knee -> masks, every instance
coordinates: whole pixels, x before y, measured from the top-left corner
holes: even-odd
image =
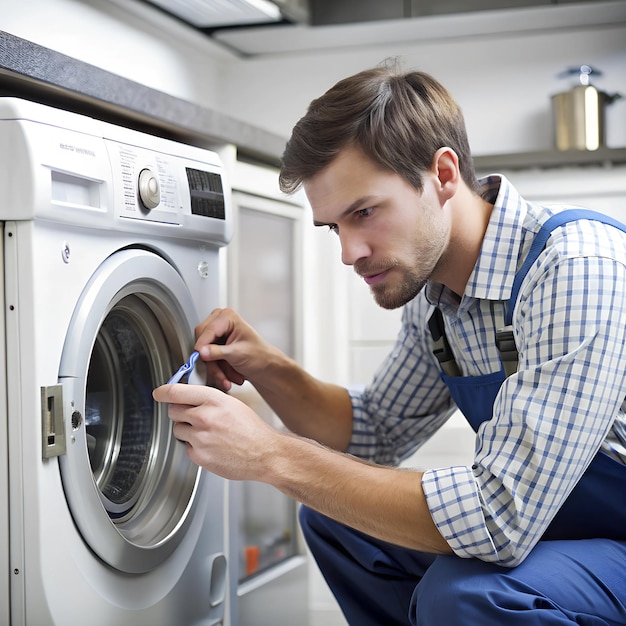
[[[458,572],[450,561],[456,557],[441,556],[436,559],[424,576],[415,590],[412,601],[411,610],[415,617],[415,624],[453,624],[458,622],[452,620],[448,612],[458,600],[457,589],[460,583],[458,579]],[[441,614],[443,610],[447,611],[445,617]]]
[[[485,620],[492,611],[489,607],[491,603],[487,578],[494,578],[493,565],[472,559],[462,559],[458,556],[439,556],[428,570],[415,590],[411,605],[411,614],[419,626],[439,626],[443,624],[476,624],[499,623]]]

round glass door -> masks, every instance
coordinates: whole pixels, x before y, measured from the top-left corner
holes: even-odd
[[[146,493],[151,470],[157,462],[160,448],[167,444],[168,433],[159,428],[160,415],[151,398],[151,391],[159,382],[159,374],[169,371],[169,355],[171,351],[159,322],[151,309],[140,296],[132,295],[124,298],[111,309],[99,330],[92,352],[87,376],[84,426],[86,430],[87,448],[92,473],[106,509],[112,519],[120,519],[132,513],[141,495]]]
[[[62,480],[72,515],[84,539],[98,556],[117,569],[133,573],[149,571],[165,560],[176,548],[190,522],[201,474],[199,468],[188,459],[184,446],[173,438],[166,406],[155,404],[151,390],[165,382],[186,358],[191,347],[195,314],[193,301],[183,280],[173,267],[160,257],[144,250],[124,250],[108,258],[87,286],[76,309],[65,344],[60,371],[67,414],[71,414],[71,436],[66,455],[60,457]]]

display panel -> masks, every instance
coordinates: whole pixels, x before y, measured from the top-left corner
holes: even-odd
[[[190,168],[186,168],[186,172],[190,190],[191,204],[191,214],[225,220],[225,205],[224,194],[221,176],[219,174]]]

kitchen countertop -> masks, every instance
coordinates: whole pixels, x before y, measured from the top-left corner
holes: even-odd
[[[268,164],[277,165],[287,139],[212,110],[145,86],[76,59],[4,32],[0,30],[0,95],[22,97],[132,128],[205,147],[210,147],[226,143],[236,145],[240,154]]]

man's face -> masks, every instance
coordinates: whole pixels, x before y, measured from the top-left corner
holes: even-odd
[[[429,279],[436,279],[438,264],[447,247],[450,227],[447,215],[440,204],[433,187],[433,173],[424,173],[424,190],[420,193],[398,175],[377,165],[355,147],[344,148],[329,165],[305,183],[304,188],[312,208],[315,225],[328,227],[339,235],[342,251],[342,262],[351,265],[369,286],[377,303],[387,309],[397,308],[412,300],[422,289]]]

